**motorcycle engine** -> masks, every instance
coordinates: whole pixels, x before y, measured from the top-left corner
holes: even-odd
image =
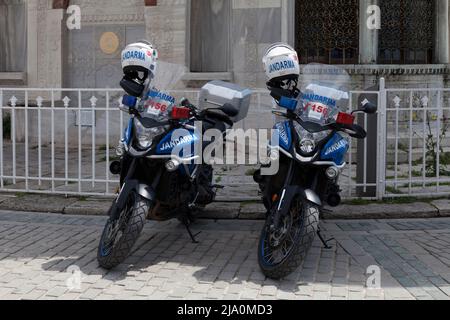
[[[213,168],[210,166],[200,166],[198,173],[197,183],[192,183],[189,178],[178,171],[174,172],[169,172],[165,171],[162,176],[159,184],[157,188],[157,196],[158,202],[154,209],[150,212],[150,219],[158,221],[164,221],[173,218],[179,213],[178,208],[184,208],[195,200],[195,204],[200,208],[213,202],[215,195],[212,184]]]
[[[165,171],[162,176],[159,184],[157,188],[157,196],[158,202],[154,209],[149,214],[150,219],[158,221],[164,221],[173,218],[178,213],[173,210],[182,207],[183,204],[189,203],[192,193],[191,187],[189,181],[185,178],[181,176],[179,172],[169,172]]]

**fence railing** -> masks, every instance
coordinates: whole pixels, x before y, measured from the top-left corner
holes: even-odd
[[[119,89],[42,89],[20,88],[0,88],[0,161],[0,191],[14,192],[53,193],[57,194],[109,196],[115,194],[119,180],[109,172],[109,163],[116,158],[114,149],[122,137],[129,117],[118,109],[124,92]],[[271,126],[271,114],[266,114],[265,124],[261,115],[264,103],[260,94],[255,94],[250,114],[256,115],[252,124],[247,118],[237,125],[243,128],[251,126],[260,127]],[[193,101],[198,101],[198,90],[169,91],[178,99],[186,97]]]
[[[119,178],[109,173],[109,163],[116,158],[114,148],[122,137],[128,117],[118,109],[123,92],[118,89],[54,89],[0,88],[0,191],[17,192],[50,193],[72,195],[112,196],[116,191]],[[450,161],[450,142],[447,136],[450,95],[450,89],[384,89],[384,82],[382,78],[379,91],[351,91],[348,111],[352,111],[366,96],[378,102],[379,111],[376,116],[361,115],[359,123],[368,129],[370,138],[363,141],[350,140],[351,148],[347,160],[348,164],[340,180],[344,198],[375,198],[447,194],[450,190],[450,172],[446,169]],[[237,126],[241,128],[272,128],[275,118],[272,113],[273,103],[266,90],[255,90],[248,117]],[[170,91],[176,98],[187,97],[194,102],[198,100],[198,90]],[[253,185],[249,176],[248,185]]]
[[[386,162],[384,191],[384,196],[394,197],[413,196],[428,196],[435,197],[449,194],[450,190],[450,110],[450,88],[414,88],[412,89],[386,89],[386,141],[385,146]]]

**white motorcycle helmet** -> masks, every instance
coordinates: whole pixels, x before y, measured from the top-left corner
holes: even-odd
[[[279,95],[290,97],[296,97],[299,93],[297,86],[300,73],[300,67],[297,52],[289,45],[282,43],[275,43],[268,48],[262,60],[267,78],[267,87],[275,97],[276,101]]]
[[[136,97],[140,97],[143,94],[146,87],[154,77],[156,72],[158,56],[158,52],[152,45],[152,44],[146,41],[138,41],[140,42],[130,44],[122,51],[121,60],[122,68],[124,73],[124,77],[119,85],[129,94]]]

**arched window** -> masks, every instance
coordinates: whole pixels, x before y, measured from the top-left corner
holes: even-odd
[[[379,49],[378,64],[423,64],[432,63],[433,53],[433,34],[435,1],[429,0],[380,0],[382,23],[379,35]]]
[[[296,23],[296,49],[299,53],[300,59],[303,64],[314,62],[333,64],[353,64],[358,63],[359,51],[359,0],[302,0],[295,1]]]
[[[27,25],[26,4],[25,0],[0,0],[0,72],[26,72],[27,48],[27,39],[26,34]]]

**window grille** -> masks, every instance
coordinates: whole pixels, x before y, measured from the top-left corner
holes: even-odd
[[[354,64],[358,63],[359,51],[359,0],[301,0],[296,2],[296,47],[301,63],[305,64],[314,62],[330,64]]]
[[[433,51],[434,1],[428,0],[380,0],[381,14],[381,28],[379,36],[379,49],[378,64],[425,64],[432,63]]]

